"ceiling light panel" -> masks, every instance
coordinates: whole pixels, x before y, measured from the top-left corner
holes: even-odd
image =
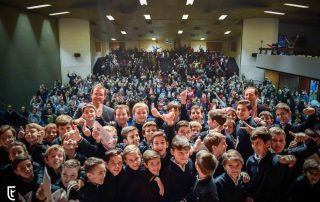
[[[285,3],[282,5],[288,6],[302,8],[309,8],[309,6],[296,4],[289,3]]]
[[[30,10],[33,9],[35,9],[47,7],[52,6],[49,4],[42,4],[44,5],[40,5],[27,7],[26,8]]]
[[[105,16],[111,21],[116,20],[112,17],[114,16],[108,15]]]
[[[194,0],[187,0],[186,3],[186,5],[193,5]]]
[[[178,33],[178,34],[182,34],[183,32],[183,30],[179,30]]]
[[[285,13],[272,11],[264,11],[264,13],[272,14],[279,15],[285,15]]]
[[[60,12],[48,14],[51,16],[60,15],[71,13],[68,11],[64,11],[66,12]]]
[[[143,6],[143,5],[147,5],[147,0],[138,0],[140,1],[140,5]]]
[[[219,20],[223,20],[229,15],[221,15],[219,18]]]
[[[184,20],[188,19],[189,15],[187,14],[183,14],[182,19]]]
[[[127,34],[126,31],[121,31],[121,34],[126,35]]]
[[[231,31],[226,31],[224,34],[226,35],[231,33]]]
[[[146,20],[151,20],[151,16],[149,14],[145,14],[144,16]]]

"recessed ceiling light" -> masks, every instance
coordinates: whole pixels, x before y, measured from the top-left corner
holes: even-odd
[[[278,12],[270,11],[264,11],[264,13],[266,13],[278,15],[285,15],[285,13]]]
[[[144,16],[146,20],[151,20],[151,16],[149,14],[145,14]]]
[[[157,38],[152,38],[153,41],[157,40],[155,39]]]
[[[178,33],[178,34],[182,34],[183,32],[183,30],[179,30]]]
[[[146,5],[147,5],[147,0],[140,0],[140,4],[141,6]]]
[[[229,15],[221,15],[219,18],[219,20],[223,20]]]
[[[105,16],[111,21],[116,20],[112,17],[114,16],[108,15]]]
[[[111,38],[112,42],[113,41],[117,40],[115,38]]]
[[[121,34],[126,35],[127,34],[126,31],[121,31]]]
[[[206,39],[204,38],[200,38],[201,41],[202,39],[202,41]]]
[[[64,12],[61,12],[48,14],[51,16],[59,15],[71,13],[68,11]]]
[[[30,10],[33,9],[41,8],[46,7],[52,6],[49,4],[42,4],[44,5],[40,5],[27,7],[26,8]]]
[[[189,14],[188,16],[188,14],[183,14],[182,19],[184,20],[188,19]]]
[[[282,5],[288,6],[302,8],[309,8],[309,6],[296,4],[286,3],[285,3]]]
[[[193,5],[194,0],[187,0],[186,3],[186,5]]]
[[[231,31],[226,31],[224,34],[226,35],[231,33]]]

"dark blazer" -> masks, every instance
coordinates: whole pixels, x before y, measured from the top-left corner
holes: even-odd
[[[296,179],[295,187],[293,195],[293,202],[307,202],[305,201],[312,202],[318,202],[320,198],[319,194],[320,192],[320,181],[318,181],[315,185],[311,186],[311,185],[307,177],[308,176],[302,175]]]
[[[167,166],[163,171],[161,176],[160,177],[163,183],[165,191],[164,196],[164,201],[169,202],[174,202],[179,201],[187,195],[191,190],[195,173],[194,164],[190,158],[185,166],[185,170],[184,171],[175,163],[171,160]]]
[[[245,185],[243,182],[242,178],[240,177],[237,185],[236,185],[227,173],[223,173],[223,174],[216,178],[215,183],[216,183],[219,199],[220,202],[243,202],[245,199]]]
[[[246,193],[247,196],[253,197],[255,202],[271,202],[269,201],[277,202],[281,201],[282,194],[285,190],[286,184],[284,183],[284,179],[286,171],[287,166],[279,163],[278,157],[270,152],[265,156],[259,162],[254,155],[250,156],[246,164],[247,173],[250,175],[251,179],[248,186]]]
[[[219,199],[216,185],[213,177],[209,177],[207,178],[202,180],[196,179],[196,180],[193,186],[192,191],[188,196],[187,194],[186,200],[192,202],[219,202]]]

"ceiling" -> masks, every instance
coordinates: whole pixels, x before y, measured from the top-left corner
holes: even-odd
[[[220,41],[229,40],[241,34],[242,24],[243,19],[250,18],[270,18],[279,17],[281,22],[300,24],[307,24],[311,26],[320,26],[320,0],[290,0],[286,1],[282,0],[194,0],[194,4],[190,6],[185,5],[187,0],[147,0],[148,6],[141,6],[138,0],[26,0],[0,0],[0,4],[12,6],[24,9],[28,6],[32,6],[47,3],[51,4],[51,7],[42,8],[28,11],[46,15],[54,12],[69,11],[69,14],[57,16],[52,16],[52,18],[70,18],[89,19],[92,27],[92,33],[95,37],[105,41],[115,38],[119,41],[126,40],[150,40],[153,36],[159,40],[166,40],[171,41],[175,39],[188,40],[198,40],[202,37],[210,41]],[[311,6],[309,9],[305,9],[283,6],[287,2]],[[274,15],[264,13],[265,10],[279,11],[287,14],[283,16]],[[151,21],[145,21],[143,14],[151,14]],[[219,16],[223,14],[229,15],[226,19],[222,21],[218,20]],[[115,18],[115,21],[109,21],[106,17],[107,13]],[[188,20],[181,20],[182,14],[189,14]],[[128,35],[121,35],[120,30],[125,30]],[[223,35],[226,30],[232,31],[229,35]],[[183,30],[183,34],[179,35],[177,30]]]

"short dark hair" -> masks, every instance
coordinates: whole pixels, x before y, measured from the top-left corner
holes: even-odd
[[[171,144],[171,148],[173,149],[182,150],[190,150],[191,148],[191,146],[187,138],[185,137],[176,135],[173,139]]]
[[[105,162],[108,163],[111,158],[115,156],[119,156],[118,155],[122,156],[122,152],[121,150],[116,148],[117,149],[112,149],[105,152]]]
[[[242,105],[246,106],[248,109],[248,110],[252,110],[252,106],[250,102],[247,100],[240,100],[239,102],[238,100],[237,106]]]
[[[90,157],[85,161],[84,166],[85,173],[89,173],[93,171],[97,165],[106,163],[102,160],[102,159],[94,157]]]
[[[253,130],[250,137],[251,141],[253,141],[257,139],[261,139],[264,143],[266,143],[271,140],[272,137],[268,128],[263,126],[259,127],[258,127]]]
[[[146,150],[143,154],[143,159],[144,163],[149,163],[147,162],[153,159],[159,158],[159,159],[161,158],[159,153],[156,151],[149,149],[150,150]]]
[[[176,124],[176,131],[180,131],[178,130],[182,127],[190,127],[191,129],[189,122],[184,120],[180,121]]]
[[[163,131],[157,131],[153,133],[151,137],[151,142],[153,142],[154,138],[159,137],[163,137],[166,141],[167,143],[168,141],[168,139],[166,135]]]
[[[226,115],[225,111],[221,109],[213,109],[215,110],[210,110],[208,114],[208,115],[211,120],[215,120],[219,125],[223,125],[225,122],[227,118]]]
[[[196,163],[201,171],[205,176],[211,176],[215,170],[218,164],[218,162],[214,155],[209,152],[205,150],[202,150],[198,152],[196,156]]]
[[[13,170],[16,170],[20,162],[24,161],[25,160],[30,160],[32,164],[32,159],[30,155],[26,154],[22,154],[20,155],[19,155],[13,160],[12,165]]]
[[[309,171],[313,171],[320,172],[320,165],[319,161],[316,160],[312,158],[310,158],[306,160],[305,161],[303,165],[303,171],[305,172]]]

